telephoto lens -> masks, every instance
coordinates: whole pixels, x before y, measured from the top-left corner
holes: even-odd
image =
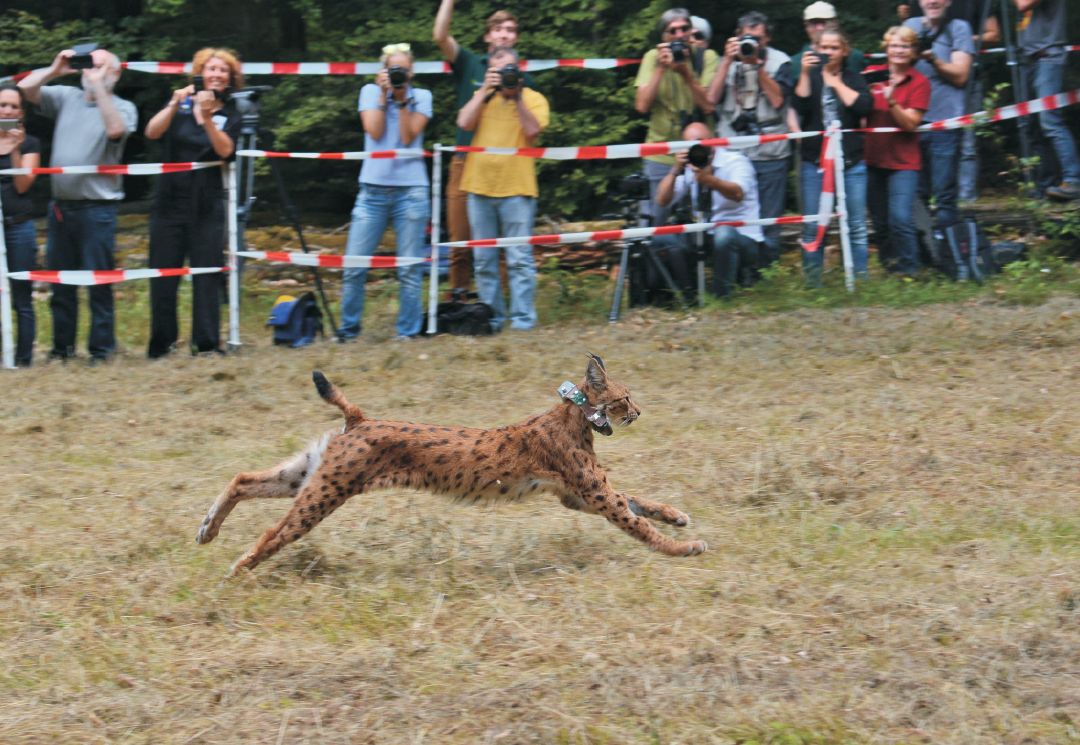
[[[696,168],[701,168],[705,167],[709,164],[711,155],[710,148],[701,144],[695,144],[690,147],[688,151],[688,162]]]
[[[744,58],[757,57],[759,53],[760,41],[758,37],[751,34],[745,34],[739,38],[739,55]]]

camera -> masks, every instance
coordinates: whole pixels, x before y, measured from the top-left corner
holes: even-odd
[[[737,39],[739,56],[743,58],[760,57],[760,37],[750,34],[744,34]]]
[[[687,152],[688,162],[696,168],[702,168],[708,166],[711,160],[711,148],[699,143],[691,146]]]
[[[409,72],[406,68],[396,65],[388,67],[387,72],[390,84],[394,88],[402,88],[408,83]]]
[[[933,29],[932,27],[927,26],[920,29],[918,34],[917,49],[919,55],[927,51],[932,49],[933,45],[941,31]]]
[[[686,42],[679,40],[674,40],[669,43],[669,49],[672,55],[673,62],[677,64],[685,62],[689,55],[689,47]]]
[[[830,55],[820,52],[815,51],[810,53],[817,58],[820,67],[824,67],[829,63],[830,59]]]
[[[92,69],[94,65],[92,54],[98,47],[97,43],[89,42],[91,43],[76,44],[72,48],[75,54],[68,58],[68,64],[74,70],[79,70]]]
[[[510,63],[497,70],[500,76],[500,83],[499,88],[509,90],[516,89],[521,84],[521,75],[519,67],[515,64]]]
[[[19,124],[19,119],[0,119],[0,129],[5,131],[14,129],[18,128]]]
[[[887,82],[890,76],[889,70],[887,66],[870,66],[863,70],[861,74],[868,85]]]
[[[618,190],[626,199],[636,201],[649,200],[649,180],[645,175],[639,172],[635,172],[624,177],[619,183]]]
[[[761,135],[763,131],[756,114],[755,110],[743,110],[731,123],[732,128],[741,135]]]

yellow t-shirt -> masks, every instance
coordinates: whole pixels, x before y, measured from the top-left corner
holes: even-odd
[[[490,197],[527,196],[538,197],[538,191],[534,159],[520,156],[469,153],[466,159],[461,184],[462,191]],[[529,146],[521,127],[516,102],[497,93],[484,106],[471,145],[481,147],[516,148]],[[524,88],[521,95],[525,106],[537,120],[542,130],[549,124],[549,105],[545,96],[530,88]]]

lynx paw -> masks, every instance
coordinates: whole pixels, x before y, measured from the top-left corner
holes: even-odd
[[[212,514],[208,513],[199,528],[196,537],[197,544],[204,544],[213,540],[217,533],[217,529],[212,529]]]
[[[692,556],[700,554],[704,552],[708,549],[707,542],[698,540],[700,541],[695,541],[689,542],[686,556]]]

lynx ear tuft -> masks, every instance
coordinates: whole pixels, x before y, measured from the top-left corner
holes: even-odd
[[[603,360],[599,356],[589,353],[589,361],[586,372],[586,379],[589,386],[595,390],[604,390],[606,387],[606,372]]]

